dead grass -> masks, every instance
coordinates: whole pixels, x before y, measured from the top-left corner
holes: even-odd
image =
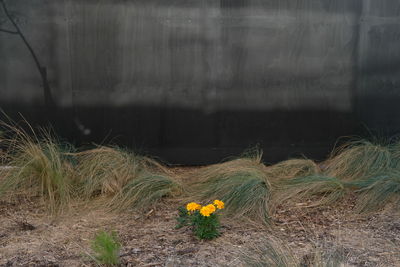
[[[20,127],[14,124],[8,124],[3,123],[2,127],[8,130],[8,138],[1,139],[1,146],[8,148],[1,155],[1,161],[11,167],[0,169],[0,197],[7,197],[19,194],[28,197],[41,196],[44,202],[48,204],[48,209],[51,214],[60,213],[70,205],[71,201],[83,201],[93,204],[102,202],[91,200],[109,199],[101,204],[120,208],[126,207],[142,209],[154,203],[164,197],[178,195],[183,191],[183,187],[173,175],[173,173],[161,164],[147,157],[141,156],[118,148],[101,146],[93,149],[81,152],[76,152],[67,145],[61,145],[51,135],[48,131],[41,130],[38,135],[27,123],[30,132],[26,132]]]
[[[400,196],[400,192],[398,189],[398,178],[397,170],[400,154],[399,150],[400,146],[398,143],[392,144],[389,143],[383,144],[374,143],[363,140],[357,140],[346,143],[333,151],[329,159],[321,164],[322,170],[316,167],[314,169],[310,168],[310,174],[296,175],[296,173],[286,179],[277,180],[276,184],[278,188],[274,192],[270,206],[273,210],[282,203],[290,205],[294,205],[299,202],[304,203],[312,198],[312,203],[307,206],[310,207],[333,204],[341,199],[349,192],[355,192],[358,197],[357,211],[362,212],[371,211],[382,208],[392,200],[396,201]]]
[[[73,169],[70,163],[63,155],[64,148],[56,142],[49,132],[45,131],[41,132],[40,140],[35,133],[29,134],[25,131],[12,125],[4,125],[13,133],[12,137],[6,139],[2,139],[2,145],[7,147],[7,153],[3,154],[2,162],[6,162],[11,167],[2,171],[3,178],[0,182],[0,197],[12,197],[19,193],[22,193],[28,196],[34,196],[39,195],[48,205],[49,211],[53,214],[59,212],[68,206],[71,196]]]
[[[351,181],[363,179],[372,175],[376,175],[380,173],[384,172],[393,166],[393,155],[390,145],[385,145],[375,144],[365,140],[357,140],[355,141],[351,141],[339,147],[333,151],[329,159],[323,164],[325,167],[325,173],[329,176],[338,178],[347,181]]]
[[[397,169],[395,170],[400,170],[400,139],[392,144],[390,148],[391,148],[391,152],[393,156],[392,161],[392,168]]]
[[[378,210],[384,208],[386,205],[391,203],[394,208],[398,210],[400,202],[400,171],[392,169],[392,170],[386,172],[378,175],[372,176],[367,179],[356,182],[352,184],[360,188],[356,191],[359,195],[356,207],[356,211],[363,213],[364,212],[369,212]]]
[[[259,152],[252,157],[241,158],[197,169],[189,173],[188,180],[194,181],[188,187],[188,199],[208,202],[218,199],[222,200],[226,203],[224,213],[232,218],[243,218],[263,223],[268,223],[269,219],[268,203],[270,196],[270,190],[271,186],[266,173],[266,166],[260,162],[261,158]]]
[[[291,205],[309,200],[309,199],[313,198],[313,202],[306,207],[311,207],[334,204],[345,196],[346,192],[346,186],[342,181],[336,178],[322,175],[313,175],[311,176],[300,177],[289,180],[282,184],[280,190],[275,191],[271,205],[275,211],[277,206],[282,204]]]
[[[87,200],[89,200],[100,195],[113,196],[122,190],[123,187],[130,181],[136,178],[143,167],[142,158],[126,151],[116,148],[101,146],[97,148],[75,154],[78,163],[76,169],[78,184],[77,188],[80,196]]]
[[[271,237],[263,237],[263,242],[249,245],[245,248],[238,251],[238,256],[241,266],[254,267],[276,266],[283,267],[299,267],[303,266],[318,267],[329,267],[350,266],[345,264],[346,260],[345,255],[338,250],[331,252],[315,247],[311,253],[305,255],[301,258],[293,252],[293,250],[282,241]]]
[[[102,205],[120,209],[145,209],[166,197],[189,201],[209,202],[215,199],[220,199],[227,203],[224,214],[232,218],[241,218],[268,225],[271,216],[280,204],[295,205],[300,202],[313,201],[308,207],[333,204],[341,199],[350,191],[355,192],[359,198],[357,208],[361,212],[370,211],[383,208],[387,203],[399,203],[400,195],[399,175],[400,157],[400,143],[388,144],[378,144],[362,140],[351,141],[333,151],[329,159],[321,164],[322,170],[314,161],[307,159],[291,159],[269,166],[262,164],[262,152],[258,149],[247,151],[239,158],[179,173],[154,160],[117,147],[98,146],[94,149],[78,152],[69,145],[61,145],[48,131],[40,130],[39,135],[26,123],[29,132],[14,124],[2,123],[3,133],[0,145],[7,150],[2,150],[0,161],[13,167],[0,169],[0,197],[21,194],[28,196],[40,196],[48,205],[49,211],[54,214],[68,207],[71,200],[91,203],[99,199],[105,199]]]
[[[140,174],[138,178],[132,180],[121,189],[111,201],[110,205],[114,208],[120,210],[132,209],[143,210],[149,208],[163,198],[168,197],[176,197],[181,196],[184,191],[182,184],[170,177],[158,174],[153,174],[145,171]]]
[[[292,159],[283,161],[268,167],[267,166],[266,173],[269,178],[274,184],[279,185],[280,183],[293,178],[314,175],[320,173],[320,170],[318,166],[314,161],[307,159]]]
[[[74,154],[78,158],[77,173],[79,184],[77,188],[81,192],[78,194],[88,200],[100,197],[110,197],[105,206],[120,210],[129,209],[144,209],[154,204],[159,200],[165,197],[180,195],[183,191],[183,186],[172,176],[172,172],[152,159],[138,155],[118,148],[106,147],[102,146],[95,149]]]

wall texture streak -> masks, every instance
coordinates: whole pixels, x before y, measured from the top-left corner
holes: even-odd
[[[264,148],[267,162],[305,154],[313,158],[323,158],[332,147],[337,138],[344,135],[361,135],[369,131],[386,136],[397,134],[400,128],[400,2],[396,0],[185,0],[56,0],[6,0],[7,5],[44,65],[47,69],[56,109],[51,111],[44,105],[41,81],[31,57],[18,36],[0,32],[0,107],[15,119],[21,113],[36,125],[50,123],[61,136],[78,144],[93,142],[113,142],[164,158],[168,161],[186,164],[201,164],[219,160],[258,143]],[[0,9],[0,29],[13,29],[4,14]]]

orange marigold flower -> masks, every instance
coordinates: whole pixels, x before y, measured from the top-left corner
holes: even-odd
[[[201,205],[194,202],[190,202],[192,203],[188,203],[186,207],[187,210],[190,211],[194,211],[199,210],[201,209]]]
[[[224,207],[224,202],[220,200],[216,200],[215,199],[214,204],[218,209],[223,209]]]
[[[210,215],[216,211],[216,209],[214,205],[212,204],[208,204],[210,205],[205,206],[200,209],[200,214],[206,217],[210,216]]]
[[[210,209],[206,206],[202,207],[200,210],[200,214],[206,217],[209,217],[211,214],[212,213]]]
[[[208,208],[212,214],[213,213],[216,211],[216,207],[212,204],[210,204],[205,207],[209,207]]]

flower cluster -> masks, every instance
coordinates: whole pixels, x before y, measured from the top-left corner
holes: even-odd
[[[186,206],[187,211],[192,212],[199,211],[202,216],[208,217],[212,214],[218,209],[224,209],[224,202],[220,200],[214,200],[213,204],[209,204],[205,206],[201,206],[200,204],[193,202],[188,203]]]
[[[186,205],[186,208],[184,207],[179,208],[179,217],[177,218],[178,224],[175,228],[180,228],[184,226],[192,226],[192,229],[195,235],[201,239],[212,239],[217,237],[220,235],[219,228],[220,228],[219,219],[216,213],[217,209],[218,210],[224,209],[224,202],[220,200],[214,200],[212,204],[210,204],[203,206],[195,202],[191,202]]]
[[[210,215],[216,211],[216,207],[212,204],[210,204],[205,206],[200,209],[200,214],[206,217],[210,216]]]
[[[219,209],[224,209],[224,202],[220,200],[214,200],[213,204]]]
[[[186,205],[186,209],[190,212],[195,212],[193,211],[199,210],[201,209],[201,205],[194,202],[191,202]]]

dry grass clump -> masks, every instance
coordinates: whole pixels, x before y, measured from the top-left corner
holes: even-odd
[[[190,186],[191,191],[189,191],[191,199],[197,199],[206,202],[216,199],[221,199],[226,203],[224,214],[237,218],[245,218],[259,222],[267,223],[269,219],[268,208],[268,202],[270,198],[270,183],[266,175],[266,167],[260,162],[261,158],[257,154],[251,158],[242,158],[197,169],[191,172],[190,176],[194,181]]]
[[[145,209],[165,197],[177,197],[182,195],[205,202],[220,198],[227,204],[224,213],[232,218],[244,218],[257,222],[268,223],[272,211],[282,203],[313,202],[307,207],[330,204],[339,200],[351,190],[357,193],[359,197],[357,208],[360,212],[375,210],[392,201],[400,203],[400,142],[392,144],[380,145],[363,140],[352,141],[336,149],[328,160],[322,164],[322,170],[313,160],[303,159],[293,159],[284,161],[271,166],[266,166],[261,162],[262,152],[258,149],[250,150],[239,158],[222,163],[194,169],[186,173],[184,183],[180,182],[181,177],[155,160],[115,147],[98,146],[94,149],[78,152],[67,146],[63,146],[53,138],[49,132],[40,131],[40,139],[28,123],[29,134],[19,126],[2,123],[2,134],[0,138],[0,147],[5,148],[0,153],[0,163],[10,165],[11,168],[0,168],[0,198],[20,193],[28,196],[40,196],[47,203],[52,214],[66,208],[72,199],[81,200],[105,199],[109,207],[121,209]]]
[[[352,183],[352,185],[359,188],[356,192],[360,194],[357,200],[356,210],[359,212],[366,212],[375,211],[382,208],[387,204],[391,202],[394,204],[393,207],[398,208],[400,203],[400,171],[393,169],[384,173],[369,177],[368,179],[362,180]]]
[[[140,156],[122,149],[102,146],[92,150],[76,153],[76,157],[78,161],[77,167],[77,175],[79,180],[79,184],[77,188],[79,195],[88,200],[98,197],[110,197],[112,198],[107,205],[119,209],[133,208],[138,209],[143,209],[154,203],[163,197],[177,195],[184,190],[182,185],[173,178],[168,170],[160,164],[146,157]]]
[[[314,161],[307,159],[292,159],[283,161],[271,166],[266,169],[266,172],[271,181],[279,182],[284,182],[285,180],[317,174],[320,172],[318,165]]]
[[[39,196],[47,202],[50,213],[56,213],[67,207],[71,197],[73,170],[71,165],[67,158],[63,156],[63,150],[59,144],[54,140],[48,132],[43,131],[41,140],[36,136],[34,132],[30,135],[26,132],[14,126],[5,125],[8,129],[12,131],[12,137],[2,140],[2,145],[7,146],[7,153],[3,154],[3,162],[6,162],[10,167],[3,171],[4,178],[0,180],[0,197],[4,197],[21,193],[27,196]]]
[[[75,154],[77,161],[76,172],[78,177],[79,183],[77,188],[81,197],[88,199],[101,195],[112,196],[120,192],[125,185],[131,180],[136,178],[143,167],[142,158],[126,151],[116,148],[101,146],[91,150],[80,152]]]
[[[333,152],[330,158],[322,164],[323,168],[321,171],[316,165],[313,169],[310,162],[309,174],[291,172],[286,177],[284,168],[277,169],[277,177],[281,172],[287,179],[279,179],[272,185],[277,185],[272,198],[270,206],[272,211],[283,202],[293,206],[294,203],[311,201],[308,207],[324,205],[330,205],[343,198],[348,192],[352,191],[356,193],[358,198],[357,203],[356,210],[360,212],[364,212],[376,210],[383,207],[393,200],[399,204],[400,194],[399,179],[400,167],[400,143],[390,144],[377,144],[363,140],[357,140],[343,145]],[[270,167],[272,169],[285,162],[282,162]]]
[[[289,266],[287,267],[299,266],[300,261],[296,257],[289,247],[285,246],[281,242],[276,239],[270,238],[265,238],[264,242],[260,244],[253,244],[237,252],[239,260],[240,259],[241,266],[255,267],[276,266],[282,267]]]
[[[322,164],[323,168],[321,171],[316,167],[312,170],[310,175],[304,175],[292,176],[292,179],[282,180],[278,185],[278,190],[274,193],[271,206],[274,210],[281,203],[289,203],[303,202],[312,199],[312,204],[308,205],[310,207],[332,204],[341,199],[350,191],[360,193],[360,210],[365,210],[365,205],[372,208],[372,201],[377,200],[378,196],[382,192],[381,198],[385,197],[382,191],[387,194],[396,195],[396,190],[391,191],[385,191],[383,184],[392,183],[391,187],[396,188],[395,176],[391,175],[392,179],[382,179],[383,175],[391,172],[396,163],[396,153],[400,154],[395,145],[379,145],[363,140],[352,141],[341,146],[332,153],[330,158]],[[378,203],[384,203],[382,199]]]
[[[313,198],[312,203],[307,205],[307,207],[312,207],[332,204],[344,197],[347,191],[346,186],[342,181],[336,178],[322,175],[314,175],[310,176],[300,177],[286,181],[281,187],[273,196],[271,206],[274,210],[279,205],[283,203],[288,204],[292,204],[309,200]]]
[[[314,194],[318,194],[322,195],[324,200],[328,200],[323,184],[324,183],[328,183],[328,181],[322,181],[315,178],[320,176],[320,169],[314,161],[307,159],[291,159],[289,160],[283,161],[271,166],[267,167],[265,172],[270,182],[271,180],[273,194],[270,203],[270,209],[272,213],[277,206],[283,202],[292,201],[290,202],[299,201],[304,201],[305,198],[309,198]],[[318,204],[323,204],[324,201],[321,200]]]
[[[392,161],[392,168],[397,169],[395,170],[400,170],[400,141],[396,141],[398,142],[393,143],[390,148],[391,148],[392,156],[393,156]]]
[[[0,197],[5,197],[19,193],[24,196],[40,196],[48,204],[49,212],[54,213],[60,212],[73,200],[92,200],[98,197],[108,198],[112,204],[119,207],[145,208],[154,203],[162,197],[176,195],[183,191],[182,185],[176,181],[169,170],[154,160],[117,148],[101,146],[94,149],[76,153],[73,149],[67,149],[62,146],[46,131],[40,131],[40,138],[29,125],[30,133],[26,132],[16,125],[2,123],[3,128],[8,130],[6,138],[2,138],[0,146],[7,148],[1,155],[0,161],[12,167],[0,168]]]
[[[156,203],[161,199],[165,197],[176,197],[181,195],[184,190],[182,184],[175,179],[164,175],[148,173],[146,170],[137,177],[137,178],[130,181],[125,185],[111,201],[111,206],[117,209],[137,209],[142,210],[148,208]]]
[[[291,248],[284,244],[283,242],[273,238],[268,238],[266,236],[264,242],[260,244],[253,244],[237,252],[237,258],[239,259],[240,265],[238,266],[255,267],[275,266],[284,267],[300,267],[304,266],[321,267],[333,267],[346,266],[346,257],[340,249],[336,249],[331,251],[323,250],[320,248],[316,248],[308,254],[303,256],[301,258],[292,251]]]
[[[361,179],[384,172],[393,166],[393,155],[390,146],[374,144],[368,141],[362,140],[358,140],[349,142],[339,147],[338,149],[334,150],[330,158],[324,163],[325,167],[325,173],[329,176],[348,181],[352,181]]]

